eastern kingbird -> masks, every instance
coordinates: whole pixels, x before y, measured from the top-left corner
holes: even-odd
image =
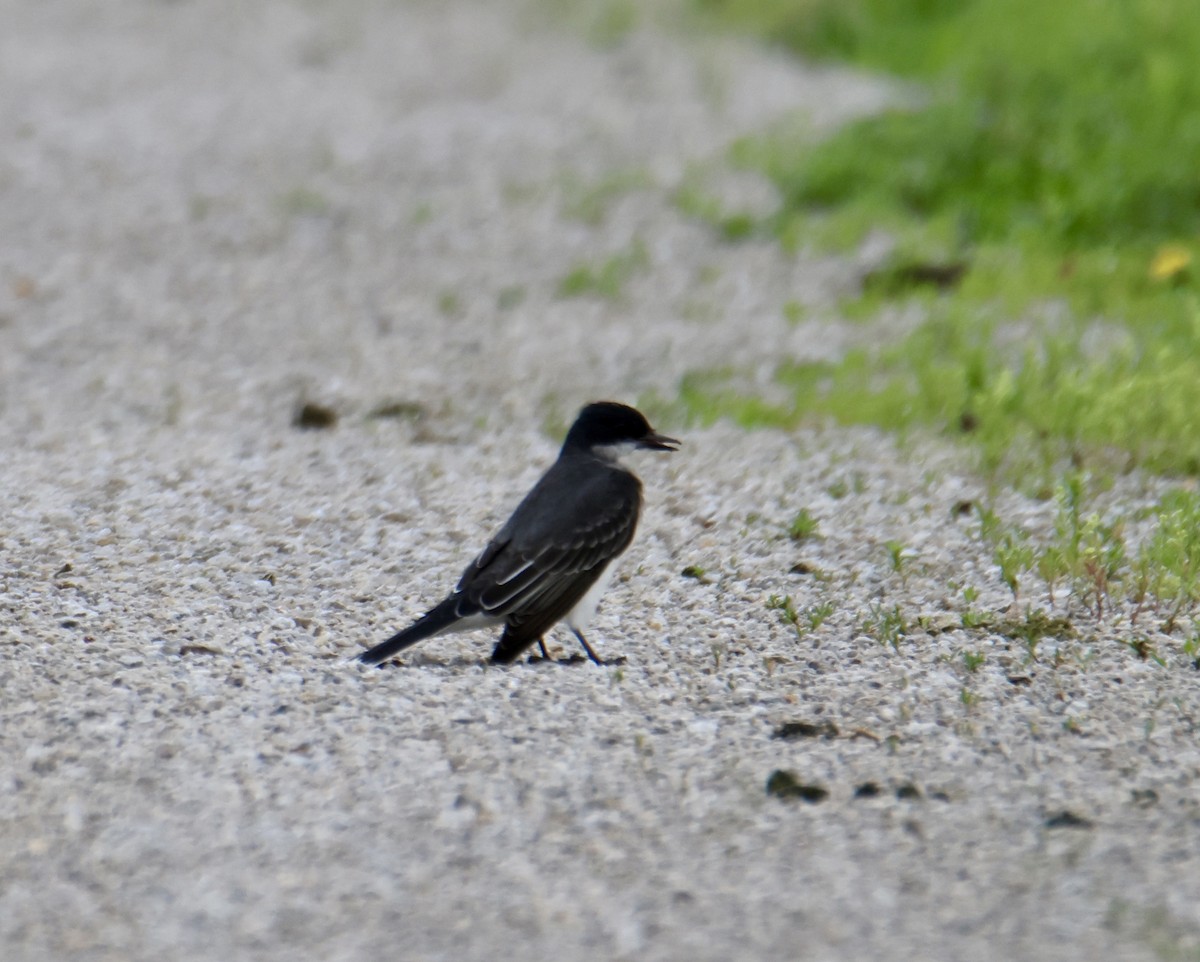
[[[492,663],[510,663],[536,642],[546,656],[543,637],[552,626],[564,618],[592,662],[603,664],[582,633],[595,610],[610,573],[610,565],[630,544],[634,536],[642,501],[642,482],[617,460],[619,453],[638,448],[675,452],[680,442],[655,432],[639,410],[614,402],[597,402],[585,406],[568,432],[558,458],[519,505],[509,520],[464,572],[452,594],[409,627],[359,656],[361,661],[374,665],[422,640],[443,633],[503,625],[505,629],[491,656]]]

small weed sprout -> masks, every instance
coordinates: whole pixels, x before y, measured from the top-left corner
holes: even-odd
[[[643,272],[649,267],[649,256],[644,243],[637,238],[628,250],[617,252],[596,265],[584,263],[578,264],[562,277],[558,285],[557,293],[560,298],[591,296],[614,300],[620,296],[626,283],[636,274]]]
[[[1006,636],[1021,640],[1025,643],[1028,655],[1026,660],[1033,662],[1038,660],[1038,645],[1042,638],[1070,636],[1075,634],[1075,629],[1065,618],[1051,618],[1041,609],[1031,610],[1027,608],[1024,619],[1007,621],[996,626],[998,631]]]
[[[1147,554],[1143,551],[1132,565],[1130,575],[1127,582],[1127,596],[1134,606],[1130,616],[1131,625],[1136,626],[1141,612],[1151,595],[1156,572]]]
[[[1165,661],[1158,653],[1152,642],[1147,638],[1143,636],[1130,639],[1121,643],[1127,647],[1142,661],[1152,660],[1161,667],[1166,667]]]
[[[1122,519],[1108,523],[1097,514],[1084,515],[1085,481],[1078,471],[1066,476],[1056,489],[1057,508],[1052,542],[1026,560],[1022,545],[1014,544],[1005,559],[1007,565],[1034,569],[1048,586],[1050,605],[1054,604],[1054,587],[1061,581],[1068,581],[1073,594],[1091,609],[1097,619],[1103,617],[1106,603],[1110,602],[1114,585],[1128,566]]]
[[[988,626],[991,622],[991,616],[987,613],[976,610],[973,606],[979,595],[978,589],[974,586],[969,585],[963,588],[963,598],[967,607],[960,617],[962,626],[967,629],[974,629]]]
[[[834,604],[830,600],[825,600],[806,609],[805,614],[810,630],[815,631],[832,615],[835,610]]]
[[[788,527],[788,535],[794,541],[803,541],[815,537],[818,531],[819,521],[806,509],[801,509],[792,520]]]
[[[1144,546],[1134,567],[1133,596],[1144,588],[1169,607],[1163,631],[1172,632],[1184,610],[1200,602],[1200,494],[1179,489],[1164,496],[1157,507],[1158,525],[1150,539]]]
[[[903,582],[907,583],[907,575],[906,564],[909,558],[913,557],[914,553],[898,540],[887,540],[885,544],[891,566],[893,572],[900,576]]]
[[[1035,553],[1025,533],[1018,528],[1006,525],[992,508],[978,507],[980,539],[993,546],[993,557],[1000,570],[1001,577],[1013,595],[1014,602],[1019,599],[1020,575],[1035,566]]]
[[[977,506],[980,539],[993,545],[997,543],[1004,527],[1003,523],[996,512],[989,507]]]
[[[791,596],[781,596],[773,594],[767,600],[766,605],[767,609],[778,612],[780,622],[789,625],[799,631],[799,615],[794,606]]]
[[[961,614],[961,623],[964,628],[970,630],[987,627],[991,622],[991,617],[985,612],[981,612],[974,609],[968,609]]]
[[[791,626],[799,639],[809,632],[817,631],[835,610],[834,604],[829,599],[806,608],[802,612],[797,610],[790,596],[771,595],[767,601],[767,608],[777,612],[781,623]]]
[[[880,604],[871,604],[867,617],[862,622],[862,629],[864,633],[876,639],[880,644],[889,645],[898,652],[901,638],[908,634],[908,626],[898,604],[888,608]]]
[[[1019,599],[1020,576],[1034,566],[1034,550],[1028,543],[1023,533],[1014,530],[1006,531],[994,549],[994,559],[1000,570],[1001,577],[1012,594],[1014,603]]]
[[[1055,585],[1064,579],[1068,572],[1067,562],[1061,550],[1056,545],[1051,545],[1039,552],[1035,557],[1034,568],[1038,575],[1047,585],[1048,603],[1051,608],[1055,603]]]
[[[612,204],[623,196],[654,186],[649,174],[640,170],[626,170],[614,173],[591,183],[575,175],[565,177],[562,186],[564,215],[592,226],[600,225],[605,219]]]
[[[1194,668],[1200,669],[1200,627],[1194,621],[1191,632],[1183,645],[1183,653],[1190,659]]]
[[[1119,520],[1110,524],[1102,522],[1097,516],[1090,517],[1086,525],[1081,557],[1082,574],[1079,580],[1082,597],[1086,604],[1089,600],[1098,620],[1102,618],[1106,602],[1110,599],[1114,582],[1118,580],[1127,563],[1127,556],[1123,532],[1123,522]]]
[[[975,673],[982,667],[986,660],[986,655],[982,652],[963,651],[962,655],[965,667],[968,672]]]

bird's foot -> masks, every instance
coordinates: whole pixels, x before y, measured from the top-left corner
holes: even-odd
[[[528,657],[526,663],[530,665],[545,663],[550,663],[564,665],[570,665],[584,662],[588,660],[585,656],[580,654],[558,657],[548,655],[533,654]]]
[[[567,666],[591,662],[600,666],[617,666],[625,664],[627,660],[624,655],[609,659],[592,659],[582,654],[577,653],[560,657],[533,655],[529,656],[526,663],[531,665],[543,663],[550,663]]]

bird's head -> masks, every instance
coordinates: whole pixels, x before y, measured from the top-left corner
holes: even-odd
[[[614,456],[624,451],[635,449],[645,449],[672,452],[677,450],[680,444],[678,440],[656,433],[642,413],[634,408],[617,402],[604,401],[588,404],[582,409],[564,440],[563,451],[582,450]]]

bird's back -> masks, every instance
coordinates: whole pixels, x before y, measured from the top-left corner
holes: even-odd
[[[538,591],[545,592],[551,584],[595,570],[596,578],[606,564],[626,549],[634,537],[641,506],[641,484],[635,475],[613,462],[588,454],[559,458],[521,502],[508,521],[475,560],[465,570],[457,588],[462,610],[504,613],[529,604]],[[584,591],[594,578],[581,580]]]

